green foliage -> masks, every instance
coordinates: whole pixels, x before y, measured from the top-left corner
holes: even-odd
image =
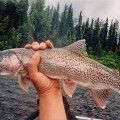
[[[79,16],[79,20],[77,25],[76,26],[76,40],[82,39],[83,37],[82,22],[82,11],[81,11]]]
[[[59,4],[58,2],[57,8],[58,9],[54,8],[52,19],[52,23],[51,21],[52,26],[52,30],[58,30],[59,24]]]
[[[4,50],[9,48],[8,40],[7,42],[6,40],[6,36],[2,35],[1,37],[0,35],[0,50]]]
[[[60,37],[64,37],[67,33],[67,19],[68,7],[69,6],[65,5],[64,10],[61,15],[61,19],[59,29],[59,33]]]
[[[83,33],[82,38],[85,39],[86,39],[86,48],[89,49],[91,40],[90,39],[91,33],[91,29],[89,23],[89,17],[86,22],[83,26],[82,29],[83,29]]]
[[[91,49],[88,50],[89,57],[101,63],[110,68],[116,69],[120,71],[120,57],[118,57],[117,53],[111,52],[113,51],[105,52],[107,51],[102,51],[102,52],[100,56],[96,56],[92,54],[95,52]]]
[[[59,32],[59,27],[60,21],[59,20],[60,16],[59,9],[59,2],[56,9],[55,7],[53,10],[53,12],[51,24],[51,30],[53,36],[55,36],[51,38],[53,38],[53,41],[56,47],[57,44],[57,40],[58,40],[60,35]]]
[[[41,41],[43,41],[50,38],[51,32],[51,11],[50,7],[47,7],[45,10],[45,1],[43,0],[36,0],[34,4],[32,4],[31,10],[28,16],[28,23],[29,33],[29,37],[31,36],[36,40],[40,42]]]
[[[68,41],[69,39],[72,43],[74,39],[74,29],[73,24],[74,26],[73,19],[73,12],[72,3],[68,9],[67,22],[67,35]]]
[[[28,28],[27,27],[25,28],[24,29],[23,26],[25,27],[25,25],[27,21],[27,16],[28,4],[28,0],[23,0],[25,1],[21,0],[17,1],[18,0],[9,0],[5,1],[0,1],[0,48],[1,50],[9,48],[18,47],[20,47],[21,43],[20,45],[21,39],[23,39],[27,37],[23,35],[27,33],[24,31]],[[22,30],[20,33],[20,28],[23,28],[23,29]]]

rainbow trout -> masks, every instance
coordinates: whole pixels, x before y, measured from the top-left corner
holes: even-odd
[[[40,50],[41,55],[42,53],[41,61],[39,65],[39,71],[49,77],[57,80],[61,80],[64,91],[71,97],[73,93],[77,85],[77,84],[82,86],[85,87],[90,90],[93,97],[96,103],[100,108],[104,109],[108,101],[108,95],[111,90],[112,90],[120,94],[120,77],[118,72],[107,67],[87,57],[85,40],[80,40],[67,46],[66,47],[49,49],[44,50]],[[28,91],[29,85],[30,80],[27,80],[27,64],[31,57],[35,52],[35,51],[29,49],[21,48],[17,48],[15,49],[11,49],[3,51],[0,52],[0,76],[18,76],[18,80],[20,85],[23,90]]]

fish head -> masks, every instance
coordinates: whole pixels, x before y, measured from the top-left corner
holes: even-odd
[[[18,57],[17,56],[14,51],[9,50],[5,50],[5,51],[0,52],[0,76],[17,76],[18,72],[23,69],[21,69],[22,67],[21,63]]]
[[[16,76],[18,77],[18,81],[20,86],[24,91],[28,92],[29,90],[30,82],[27,78],[27,70],[24,68],[26,68],[25,66],[30,57],[24,57],[23,53],[22,55],[21,52],[24,53],[21,48],[21,50],[19,49],[18,51],[20,52],[16,52],[16,50],[14,49],[11,50],[7,50],[0,52],[0,76],[7,77],[12,77]],[[25,61],[25,63],[22,62]],[[23,57],[23,61],[22,59]]]

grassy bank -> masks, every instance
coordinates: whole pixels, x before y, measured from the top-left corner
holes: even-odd
[[[119,54],[110,51],[108,52],[104,51],[100,52],[102,53],[98,55],[94,55],[93,51],[89,50],[88,53],[90,58],[91,58],[101,63],[110,68],[119,70],[120,72],[120,56],[117,55]]]

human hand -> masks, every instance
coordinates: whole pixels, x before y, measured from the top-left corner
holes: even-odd
[[[41,56],[40,52],[35,51],[37,52],[33,55],[28,64],[28,74],[30,79],[34,85],[37,91],[40,98],[39,105],[40,114],[39,116],[39,120],[48,120],[49,117],[49,120],[67,120],[64,107],[63,102],[61,91],[60,81],[59,80],[55,80],[50,78],[46,76],[38,70],[38,66],[40,62]],[[24,47],[28,49],[39,50],[49,48],[53,48],[53,47],[52,43],[49,40],[44,43],[40,43],[34,42],[32,44],[28,44]]]
[[[53,92],[61,91],[60,82],[59,80],[55,80],[50,78],[46,76],[42,73],[38,71],[38,66],[40,62],[41,55],[40,52],[37,51],[37,50],[41,50],[41,49],[43,50],[48,48],[52,48],[54,47],[52,43],[48,40],[44,43],[40,43],[40,45],[38,42],[34,42],[31,44],[29,44],[25,45],[26,50],[27,49],[31,49],[36,50],[36,51],[37,52],[33,55],[28,64],[28,71],[29,77],[36,89],[39,95],[45,94],[48,93],[46,94]]]

